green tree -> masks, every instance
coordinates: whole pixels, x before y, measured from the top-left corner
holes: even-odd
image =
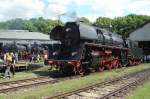
[[[7,29],[8,27],[6,22],[0,22],[0,29]]]
[[[6,23],[8,27],[8,29],[16,29],[20,30],[23,29],[23,25],[24,21],[23,19],[17,18],[18,19],[11,20],[6,22]]]
[[[93,24],[93,25],[101,27],[110,27],[110,25],[111,25],[113,20],[109,18],[105,17],[98,17],[94,23]]]
[[[112,21],[113,27],[113,31],[118,33],[126,37],[128,37],[131,32],[144,25],[149,22],[150,22],[150,17],[148,16],[142,15],[130,14],[130,15],[122,17],[118,17],[112,20],[114,21]]]
[[[27,20],[23,23],[23,29],[26,30],[30,30],[28,31],[33,32],[38,31],[37,27],[34,26],[32,22],[33,21]]]
[[[139,28],[149,22],[150,22],[150,16],[142,15],[131,14],[123,17],[117,17],[113,19],[112,19],[105,17],[98,17],[94,23],[93,24],[93,25],[101,27],[108,28],[112,25],[111,31],[118,33],[126,37],[128,37],[129,34],[136,29]],[[19,19],[19,18],[11,20],[4,22],[0,22],[0,29],[19,29],[19,30],[23,29],[28,30],[33,32],[35,31],[44,33],[48,33],[57,25],[63,25],[63,23],[59,20],[45,19],[41,17],[39,18],[34,18],[27,20]],[[93,23],[90,20],[84,17],[82,17],[78,19],[85,23],[90,25]]]
[[[92,25],[92,23],[89,19],[85,17],[83,17],[79,18],[80,21],[86,24]]]

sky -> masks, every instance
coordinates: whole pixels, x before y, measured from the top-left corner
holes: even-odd
[[[58,19],[60,15],[62,19],[67,16],[68,16],[72,18],[81,17],[86,17],[90,19],[91,21],[95,21],[96,18],[100,16],[103,17],[107,17],[114,18],[120,16],[124,16],[133,13],[135,14],[150,15],[150,0],[0,0],[0,21],[4,21],[17,18],[27,19],[34,18],[42,17],[45,18]],[[65,15],[65,16],[62,15],[66,14]]]

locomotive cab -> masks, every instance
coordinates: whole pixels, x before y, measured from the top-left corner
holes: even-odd
[[[129,39],[126,40],[128,46],[129,52],[129,56],[130,56],[134,57],[132,58],[143,59],[143,53],[142,49],[138,47],[138,43]]]

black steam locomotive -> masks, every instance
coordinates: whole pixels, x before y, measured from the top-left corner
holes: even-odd
[[[105,69],[109,69],[116,68],[129,65],[135,65],[140,63],[142,58],[142,51],[139,47],[138,49],[137,43],[132,41],[128,39],[124,39],[119,35],[115,33],[113,33],[103,28],[87,25],[83,23],[79,22],[68,22],[63,26],[57,26],[51,31],[50,36],[51,39],[58,40],[62,43],[61,44],[56,50],[51,53],[52,57],[47,60],[47,62],[49,65],[57,67],[59,70],[66,74],[74,73],[75,74],[80,74],[82,75],[90,72],[97,71],[102,71]]]

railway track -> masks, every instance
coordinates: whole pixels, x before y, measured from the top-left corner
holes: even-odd
[[[66,80],[70,79],[74,79],[80,76],[72,76],[70,77],[57,78],[55,79],[56,78],[46,77],[40,77],[28,79],[20,80],[15,81],[5,82],[0,83],[0,93],[5,93],[13,91],[17,91],[17,90],[25,88],[29,88],[35,86],[47,84],[52,84],[60,82]]]
[[[62,99],[60,98],[65,99],[124,99],[124,96],[127,92],[128,94],[128,91],[137,86],[137,85],[142,83],[150,78],[150,69],[145,69],[147,70],[144,70],[134,73],[121,77],[117,78],[107,81],[99,83],[89,86],[76,90],[69,92],[65,93],[50,97],[45,97],[48,99]]]

